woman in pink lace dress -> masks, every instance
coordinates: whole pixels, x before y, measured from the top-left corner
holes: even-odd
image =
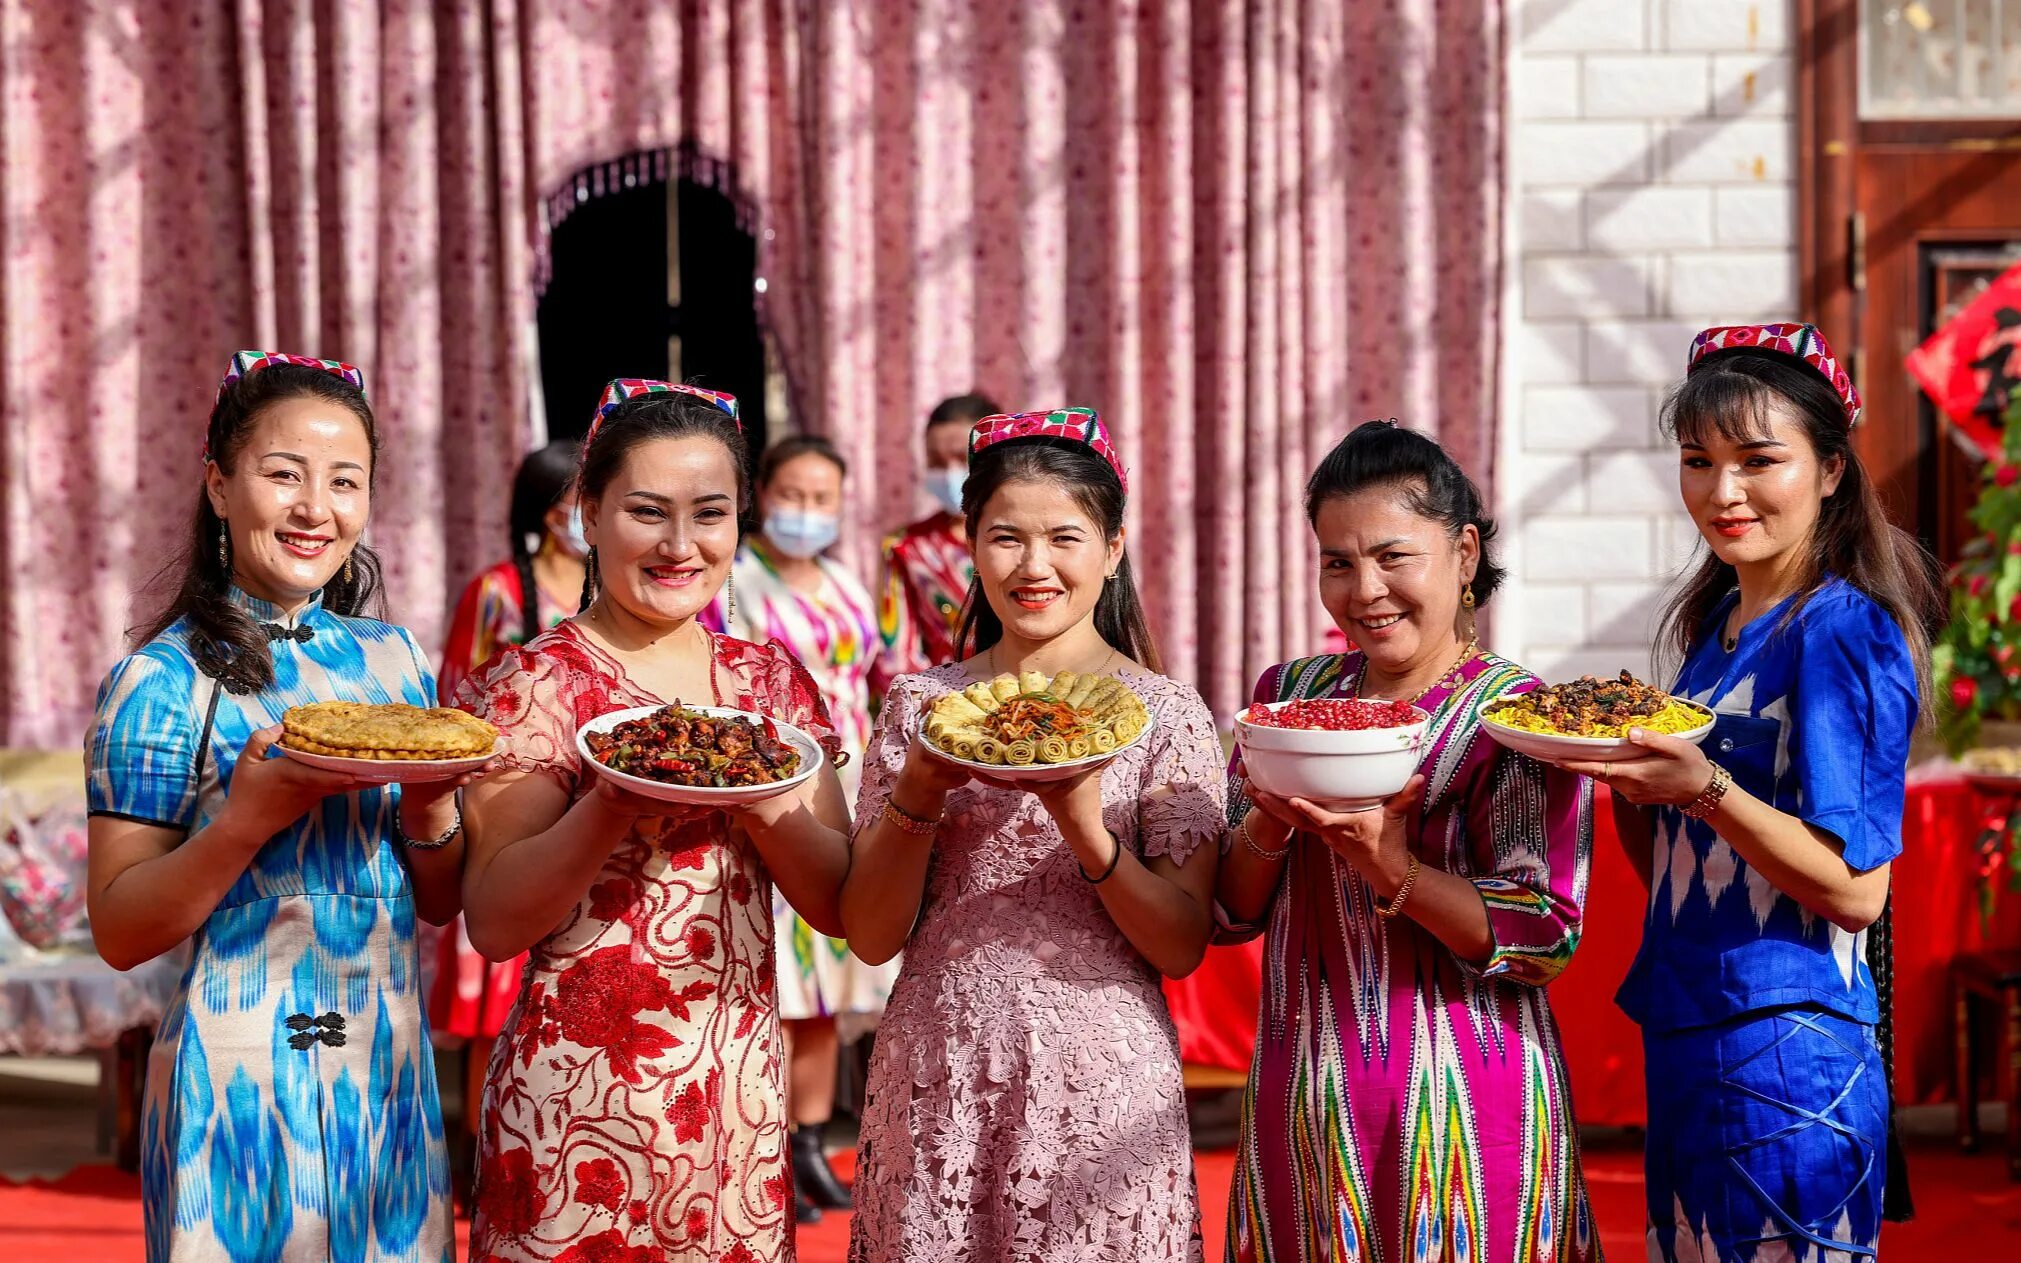
[[[470,800],[473,837],[464,883],[470,941],[491,960],[530,950],[521,991],[494,1049],[485,1090],[471,1259],[520,1263],[609,1263],[680,1258],[788,1263],[794,1250],[771,918],[773,884],[817,930],[840,932],[837,897],[846,862],[847,804],[834,770],[825,768],[802,789],[733,810],[686,809],[615,790],[578,756],[575,735],[582,722],[613,710],[682,700],[768,714],[809,731],[833,753],[840,747],[813,679],[786,651],[712,633],[695,619],[727,577],[737,545],[737,510],[748,492],[733,410],[688,388],[633,381],[614,383],[585,444],[580,480],[594,599],[586,612],[502,656],[467,682],[459,701],[500,728],[509,769]]]
[[[984,419],[974,430],[965,506],[978,569],[960,639],[973,656],[892,683],[864,773],[842,913],[852,948],[870,962],[905,953],[873,1057],[863,1124],[850,1257],[858,1263],[937,1263],[954,1260],[1191,1263],[1202,1255],[1177,1041],[1158,975],[1183,976],[1199,963],[1211,926],[1210,901],[1226,796],[1213,720],[1194,690],[1160,676],[1122,549],[1123,470],[1097,417],[1085,409]],[[926,753],[917,736],[932,699],[977,680],[1024,670],[1113,674],[1144,698],[1155,725],[1109,764],[1041,787],[984,782]]]

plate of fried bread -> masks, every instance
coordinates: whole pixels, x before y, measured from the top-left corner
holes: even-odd
[[[426,708],[400,703],[378,704],[330,701],[290,707],[282,717],[283,734],[278,747],[284,755],[308,765],[378,782],[420,782],[450,779],[482,767],[498,750],[498,731],[489,723],[452,708]]]
[[[1034,670],[1015,675],[1006,673],[934,699],[921,735],[937,756],[997,780],[1041,783],[1065,779],[1088,767],[1108,761],[1140,740],[1153,724],[1144,701],[1117,677],[1066,671],[1050,677]]]
[[[677,701],[673,705],[629,708],[605,714],[582,724],[577,733],[577,749],[589,767],[628,791],[664,801],[695,806],[728,806],[760,801],[794,789],[816,774],[827,761],[826,753],[811,735],[792,725],[761,714],[714,706],[688,706]]]

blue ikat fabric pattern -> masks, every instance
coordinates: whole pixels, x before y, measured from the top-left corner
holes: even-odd
[[[452,1262],[453,1241],[443,1129],[419,986],[414,904],[395,838],[396,786],[328,799],[265,845],[194,936],[192,962],[160,1025],[148,1066],[141,1135],[147,1254],[150,1263],[276,1263],[283,1260]],[[239,696],[216,687],[195,665],[186,624],[176,624],[115,666],[100,688],[96,724],[86,744],[90,809],[197,833],[222,810],[244,742],[294,705],[327,699],[433,705],[433,674],[410,634],[397,626],[329,613],[316,602],[290,621],[274,606],[233,593],[257,620],[309,629],[310,638],[274,640],[275,683],[257,695]],[[214,691],[217,705],[199,777],[197,747]]]

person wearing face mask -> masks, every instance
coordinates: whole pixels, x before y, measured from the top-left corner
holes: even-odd
[[[1357,427],[1324,458],[1307,484],[1305,509],[1317,544],[1320,601],[1355,648],[1273,666],[1256,682],[1255,702],[1346,697],[1411,703],[1430,715],[1414,777],[1380,808],[1343,813],[1265,793],[1232,768],[1230,828],[1223,840],[1215,917],[1227,942],[1268,934],[1257,1042],[1246,1092],[1228,1218],[1227,1259],[1597,1259],[1600,1255],[1556,1025],[1545,992],[1578,945],[1592,844],[1591,782],[1504,749],[1481,730],[1484,706],[1539,686],[1537,677],[1476,644],[1473,612],[1493,596],[1503,575],[1490,550],[1496,532],[1473,482],[1433,439],[1383,421]]]
[[[463,679],[505,647],[526,642],[577,609],[582,588],[587,547],[572,485],[580,445],[573,440],[559,440],[526,455],[515,476],[509,515],[510,557],[472,578],[457,602],[446,640],[438,689],[445,705],[453,698]]]
[[[441,704],[450,705],[463,680],[502,649],[528,641],[575,610],[579,602],[587,550],[573,487],[579,443],[560,439],[526,455],[515,476],[509,515],[510,558],[478,574],[465,588],[454,610],[437,687]],[[523,957],[493,964],[472,948],[460,915],[434,945],[435,975],[429,999],[430,1027],[434,1036],[465,1040],[463,1132],[462,1143],[451,1147],[460,1197],[468,1198],[470,1146],[476,1134],[484,1074],[499,1027],[519,989]]]
[[[818,684],[849,763],[840,770],[845,791],[853,796],[871,724],[867,679],[882,647],[871,597],[854,575],[824,554],[838,539],[846,463],[828,439],[800,434],[771,445],[758,462],[755,492],[762,528],[743,542],[724,591],[703,617],[712,627],[753,643],[780,643],[798,658]],[[851,954],[843,940],[816,934],[784,900],[774,895],[774,932],[780,1017],[786,1034],[796,1209],[800,1222],[817,1222],[821,1209],[848,1209],[851,1195],[827,1163],[822,1138],[834,1105],[838,1058],[838,1018],[857,1031],[868,1027],[882,1011],[897,965],[868,966]]]
[[[493,961],[529,952],[524,985],[503,1027],[484,1096],[470,1256],[516,1263],[571,1263],[591,1259],[735,1259],[779,1263],[793,1258],[792,1188],[772,941],[775,886],[817,932],[839,933],[838,892],[847,863],[848,808],[833,762],[842,754],[817,683],[781,645],[761,645],[711,631],[701,617],[729,577],[752,492],[734,398],[694,386],[623,378],[608,384],[584,442],[577,483],[589,549],[584,610],[469,677],[456,701],[500,728],[504,769],[469,797],[471,844],[464,885],[470,941]],[[631,795],[584,763],[576,739],[580,724],[613,711],[679,701],[763,714],[808,732],[826,754],[809,780],[772,798],[704,810]]]
[[[945,398],[930,412],[925,432],[925,487],[938,506],[935,512],[887,538],[884,543],[884,586],[877,613],[884,648],[869,685],[879,696],[898,675],[919,672],[956,660],[955,635],[962,607],[974,575],[963,511],[963,492],[968,472],[967,445],[970,428],[981,418],[999,413],[999,407],[985,396],[974,393]]]
[[[193,960],[164,1011],[147,1065],[139,1156],[147,1258],[309,1263],[337,1258],[447,1259],[455,1249],[439,1104],[418,979],[417,918],[441,925],[458,910],[464,838],[456,791],[473,778],[401,785],[313,767],[274,752],[288,708],[321,701],[433,703],[431,667],[410,633],[368,615],[382,606],[379,560],[363,542],[380,455],[377,427],[360,372],[346,363],[246,350],[234,356],[209,418],[198,503],[175,597],[104,680],[87,749],[90,925],[101,956],[122,971],[190,941]]]

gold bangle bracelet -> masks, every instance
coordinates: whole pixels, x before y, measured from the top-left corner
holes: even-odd
[[[917,837],[930,836],[935,833],[945,816],[945,811],[939,816],[929,818],[914,815],[897,806],[888,796],[882,811],[883,819],[904,833]]]
[[[1413,887],[1421,866],[1413,853],[1408,858],[1406,873],[1394,896],[1389,900],[1386,906],[1380,899],[1376,899],[1376,910],[1381,917],[1393,919],[1399,914]]]
[[[1253,854],[1269,863],[1281,860],[1288,854],[1292,844],[1289,836],[1283,846],[1275,850],[1266,850],[1255,841],[1249,827],[1254,811],[1244,816],[1238,830],[1245,847]]]

